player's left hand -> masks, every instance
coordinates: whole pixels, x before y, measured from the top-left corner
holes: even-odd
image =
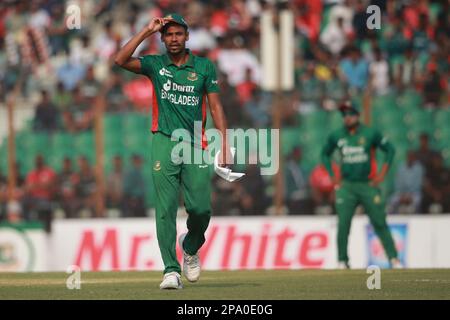
[[[219,156],[219,160],[218,165],[221,167],[228,167],[232,165],[233,163],[233,159],[230,148],[228,146],[224,148],[222,148],[222,149]]]
[[[380,183],[381,184],[384,180],[384,175],[379,175],[375,176],[372,180],[370,184],[375,187],[378,187]]]

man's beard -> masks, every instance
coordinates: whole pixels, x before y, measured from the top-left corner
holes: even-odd
[[[349,131],[350,130],[357,128],[359,125],[359,121],[358,121],[350,125],[347,125],[346,123],[346,127]]]

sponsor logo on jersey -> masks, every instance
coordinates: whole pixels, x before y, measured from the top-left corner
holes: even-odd
[[[366,143],[366,139],[364,137],[360,137],[359,141],[357,142],[361,145],[364,145]]]
[[[198,78],[197,74],[194,72],[189,72],[187,79],[191,81],[196,81]]]
[[[339,139],[337,143],[337,145],[339,148],[347,144],[347,143],[346,139]]]
[[[344,163],[363,163],[368,161],[369,157],[365,150],[363,146],[343,146],[342,150],[343,160]]]
[[[163,89],[166,91],[172,91],[190,93],[194,93],[195,86],[180,85],[168,79],[164,85],[163,84]]]
[[[170,91],[172,86],[172,82],[171,80],[167,80],[167,82],[163,85],[163,89],[166,91]]]
[[[170,71],[163,67],[163,68],[159,70],[159,74],[162,76],[172,77],[170,78],[174,77],[173,76]]]

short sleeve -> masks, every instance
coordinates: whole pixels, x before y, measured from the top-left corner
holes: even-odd
[[[141,65],[141,74],[151,77],[153,74],[153,68],[154,64],[153,57],[150,55],[145,55],[147,56],[143,56],[139,57],[139,58]]]
[[[383,136],[381,132],[378,130],[374,129],[374,145],[376,146],[380,146],[380,147],[384,145],[388,142],[387,138]]]
[[[214,64],[210,61],[208,61],[207,68],[207,72],[205,85],[205,89],[207,93],[217,93],[219,92],[219,88],[216,71]]]

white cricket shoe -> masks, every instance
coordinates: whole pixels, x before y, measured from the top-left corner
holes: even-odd
[[[399,259],[395,259],[395,258],[390,260],[390,264],[392,269],[404,269],[404,266]]]
[[[160,289],[181,289],[183,288],[180,274],[177,272],[171,272],[164,274],[163,280],[160,285]]]
[[[338,264],[338,269],[344,270],[346,269],[350,269],[350,266],[348,262],[343,261],[339,261]]]
[[[199,280],[201,268],[200,265],[200,261],[198,253],[194,255],[190,255],[184,251],[183,246],[183,242],[186,236],[186,233],[179,236],[179,245],[180,247],[183,251],[183,273],[189,282],[195,282]]]

